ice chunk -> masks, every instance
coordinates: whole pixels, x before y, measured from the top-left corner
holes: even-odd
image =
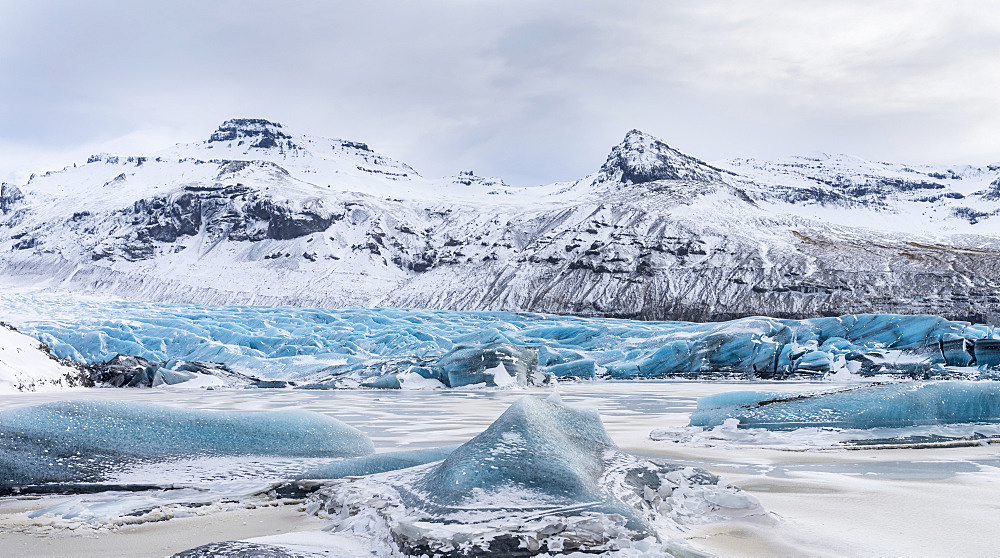
[[[1000,422],[1000,381],[939,381],[867,385],[831,392],[800,395],[779,394],[767,392],[733,392],[701,398],[690,420],[690,426],[714,427],[725,424],[727,420],[738,419],[740,428],[760,428],[772,430],[787,430],[810,427],[865,429],[953,423]]]
[[[467,385],[483,383],[489,386],[526,385],[538,367],[538,354],[537,349],[502,343],[495,343],[479,347],[470,347],[458,348],[439,359],[435,367],[446,375],[449,387],[459,387]]]
[[[948,333],[943,335],[940,341],[940,349],[947,365],[963,367],[971,365],[975,361],[974,350],[974,344],[969,340],[955,334]]]
[[[976,364],[982,366],[995,367],[1000,366],[1000,340],[992,339],[981,339],[975,341],[974,351]]]
[[[568,407],[555,398],[526,397],[517,401],[485,431],[456,449],[444,461],[366,477],[335,481],[309,498],[313,509],[319,503],[318,513],[335,521],[331,528],[339,532],[352,531],[374,537],[373,550],[391,544],[404,554],[455,554],[468,555],[581,551],[592,552],[608,551],[648,537],[667,537],[663,529],[697,518],[745,516],[763,513],[756,500],[705,471],[641,458],[620,451],[608,435],[595,411]]]
[[[594,379],[596,375],[595,361],[591,359],[581,359],[554,365],[547,367],[547,372],[559,378],[572,377],[588,379]]]
[[[307,411],[287,410],[264,412],[223,412],[181,409],[141,403],[106,401],[71,401],[0,411],[0,490],[18,485],[54,482],[98,482],[111,477],[114,470],[138,461],[152,461],[183,457],[222,455],[255,455],[309,457],[354,457],[374,453],[373,443],[360,431],[331,417]]]

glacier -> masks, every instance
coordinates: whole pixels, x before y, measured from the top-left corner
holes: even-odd
[[[331,521],[330,529],[337,532],[354,532],[371,538],[373,553],[400,552],[406,555],[496,555],[613,551],[640,541],[665,543],[686,524],[765,514],[756,499],[703,470],[639,457],[620,451],[608,435],[596,411],[569,407],[554,396],[544,399],[528,396],[515,401],[489,428],[453,451],[444,461],[370,476],[332,481],[311,496],[306,508]]]
[[[146,403],[80,400],[55,402],[0,411],[0,491],[11,491],[15,486],[51,483],[101,483],[113,478],[117,471],[137,464],[182,458],[217,456],[360,457],[374,453],[372,441],[357,429],[329,416],[301,410],[286,410],[262,412],[225,412],[181,409]]]
[[[793,376],[857,378],[887,373],[927,379],[954,376],[994,377],[997,360],[997,331],[989,326],[925,315],[865,314],[797,320],[757,317],[714,323],[656,322],[504,312],[465,312],[388,309],[323,309],[315,308],[181,305],[99,300],[34,293],[0,293],[8,321],[47,344],[55,355],[81,362],[112,361],[119,353],[164,363],[162,375],[185,367],[170,362],[215,362],[245,376],[266,380],[261,386],[418,388],[542,384],[554,378],[650,379],[667,378],[740,378],[779,379]],[[183,375],[162,378],[165,384]]]
[[[830,392],[791,395],[783,393],[748,391],[729,392],[700,398],[689,425],[709,428],[720,427],[738,421],[738,428],[756,428],[770,430],[790,430],[806,428],[871,429],[962,423],[1000,423],[1000,381],[938,381],[934,382],[907,382],[858,386]]]

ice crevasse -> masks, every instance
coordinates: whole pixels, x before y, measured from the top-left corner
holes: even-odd
[[[139,356],[156,362],[185,361],[217,362],[260,378],[292,381],[317,387],[443,387],[482,383],[497,385],[509,377],[529,383],[537,372],[582,378],[661,378],[727,375],[768,379],[797,374],[821,376],[833,373],[864,375],[892,372],[931,378],[947,365],[1000,365],[1000,339],[990,326],[921,315],[867,314],[798,320],[757,317],[716,323],[654,322],[497,312],[462,312],[382,309],[321,309],[208,306],[50,300],[42,296],[0,295],[15,326],[48,344],[55,355],[83,362],[106,361],[118,354]]]

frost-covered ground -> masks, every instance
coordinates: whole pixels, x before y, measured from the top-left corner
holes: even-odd
[[[966,556],[992,555],[993,508],[1000,479],[1000,453],[993,445],[924,449],[849,450],[839,447],[801,451],[796,433],[774,433],[771,447],[730,440],[709,444],[649,439],[655,429],[686,430],[698,397],[744,389],[799,393],[827,389],[823,383],[724,383],[632,381],[562,384],[555,388],[568,405],[596,408],[612,439],[622,451],[694,467],[703,467],[754,495],[774,520],[729,521],[687,526],[680,539],[694,548],[721,555],[943,555],[960,548]],[[297,544],[300,551],[330,544],[344,552],[367,548],[356,535],[320,531],[330,522],[305,513],[306,503],[281,505],[246,482],[220,485],[215,475],[225,464],[231,472],[255,472],[253,461],[227,459],[210,468],[208,463],[177,462],[175,466],[121,470],[122,480],[168,482],[194,487],[208,478],[216,493],[143,492],[70,496],[44,496],[38,500],[0,500],[0,542],[14,554],[92,555],[130,549],[128,554],[159,556],[216,541],[248,539],[284,532],[296,533],[257,542]],[[488,427],[514,402],[527,394],[548,397],[552,387],[514,390],[388,391],[210,390],[136,390],[84,389],[71,392],[74,399],[118,399],[202,410],[255,411],[294,408],[325,413],[361,430],[373,440],[377,451],[426,448],[468,441]],[[67,393],[22,393],[0,397],[0,409],[20,408],[67,398]],[[108,525],[107,519],[128,506],[148,507],[152,504],[161,511],[130,516],[136,524]],[[168,521],[144,522],[171,516]]]

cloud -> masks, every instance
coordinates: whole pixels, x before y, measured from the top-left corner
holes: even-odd
[[[881,160],[984,163],[1000,159],[999,58],[993,53],[1000,37],[1000,16],[984,2],[779,1],[743,2],[532,2],[516,0],[397,2],[101,2],[43,2],[0,2],[0,180],[77,161],[100,149],[146,153],[175,142],[203,140],[220,121],[235,116],[266,117],[302,132],[361,140],[433,177],[469,168],[522,184],[574,179],[598,168],[610,147],[637,126],[698,157],[772,156],[814,150],[838,151]]]

